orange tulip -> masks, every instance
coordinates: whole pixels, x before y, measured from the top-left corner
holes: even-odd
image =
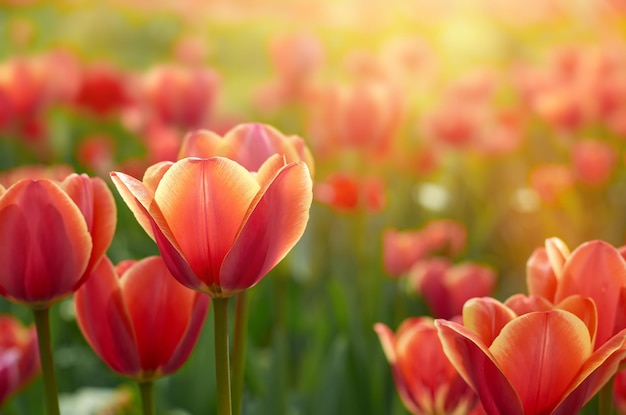
[[[4,404],[9,398],[18,392],[23,388],[39,373],[40,369],[37,341],[37,337],[35,326],[25,327],[17,320],[12,316],[3,314],[0,318],[0,406]]]
[[[0,294],[15,302],[27,304],[32,308],[45,308],[74,292],[84,281],[108,248],[114,235],[116,220],[116,209],[112,194],[101,179],[73,174],[58,184],[48,179],[22,179],[6,189],[0,185],[0,263],[5,264],[0,269]]]
[[[210,297],[188,289],[174,280],[160,257],[154,256],[137,261],[124,261],[115,268],[107,257],[103,259],[87,281],[75,294],[75,301],[78,324],[87,341],[100,358],[114,371],[139,381],[147,381],[173,373],[187,360],[198,338],[208,311]]]
[[[387,202],[385,184],[381,178],[377,176],[360,177],[351,173],[338,172],[327,177],[324,182],[316,183],[314,191],[315,200],[321,203],[329,205],[338,211],[348,213],[363,211],[372,214],[380,213],[386,206]]]
[[[391,366],[396,387],[403,403],[410,412],[417,415],[456,414],[460,415],[467,414],[475,405],[477,398],[475,394],[463,380],[445,356],[432,319],[425,317],[407,319],[401,325],[395,335],[387,326],[381,323],[377,323],[374,328],[378,335],[385,354]]]
[[[306,163],[312,176],[314,169],[313,158],[304,140],[296,135],[285,135],[276,129],[268,125],[256,123],[245,123],[238,125],[229,131],[222,137],[212,131],[204,130],[195,131],[186,136],[180,149],[179,158],[192,157],[199,157],[206,158],[218,156],[226,157],[237,162],[250,171],[256,172],[268,158],[275,154],[283,156],[288,164],[302,160]]]
[[[213,297],[228,297],[253,286],[283,258],[303,234],[308,218],[312,195],[312,182],[305,162],[286,163],[280,155],[274,155],[265,162],[256,173],[251,173],[239,164],[229,159],[218,157],[205,159],[187,158],[174,162],[164,162],[151,166],[144,175],[143,182],[120,172],[111,172],[113,182],[143,228],[156,242],[174,277],[187,287],[207,293]]]
[[[531,295],[541,296],[553,303],[557,303],[572,295],[580,295],[591,298],[595,301],[599,318],[598,325],[598,347],[619,331],[626,328],[626,272],[626,262],[617,249],[605,242],[597,240],[584,243],[570,253],[566,245],[559,238],[551,238],[546,241],[545,248],[537,248],[527,263],[527,284]]]
[[[582,297],[574,297],[566,310],[557,308],[545,311],[536,311],[518,315],[510,308],[494,299],[484,298],[468,300],[463,311],[463,324],[438,319],[435,323],[445,352],[453,365],[477,393],[487,414],[531,415],[536,414],[576,414],[615,373],[621,360],[626,356],[626,329],[620,332],[594,351],[597,316],[594,302]]]

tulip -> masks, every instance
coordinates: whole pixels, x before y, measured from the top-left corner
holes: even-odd
[[[0,269],[0,294],[12,301],[28,305],[34,312],[43,372],[47,413],[51,415],[59,413],[49,329],[49,309],[51,305],[70,295],[81,286],[107,250],[114,234],[116,221],[115,201],[102,179],[73,174],[58,184],[48,179],[22,179],[6,189],[0,185],[0,263],[4,264]]]
[[[574,174],[580,182],[586,185],[594,187],[599,187],[607,184],[612,174],[618,158],[617,152],[609,143],[597,140],[586,140],[576,142],[571,149],[572,167]]]
[[[601,345],[619,331],[626,328],[626,262],[617,249],[605,242],[597,240],[583,243],[570,253],[568,247],[559,238],[551,238],[546,241],[545,248],[537,248],[527,263],[527,284],[531,295],[541,296],[553,303],[557,303],[572,295],[580,295],[591,298],[595,301],[599,318],[598,323],[597,346]]]
[[[173,276],[189,288],[207,293],[212,297],[226,298],[255,285],[285,256],[303,234],[308,218],[312,184],[306,164],[301,162],[287,164],[277,155],[267,160],[255,175],[234,161],[220,157],[206,159],[187,158],[174,162],[164,162],[152,166],[147,170],[142,182],[121,172],[111,172],[113,182],[143,228],[156,242]]]
[[[386,206],[387,202],[385,184],[382,179],[376,176],[360,177],[350,173],[343,173],[339,172],[331,175],[322,182],[316,184],[314,191],[315,200],[321,203],[326,204],[338,211],[344,213],[350,213],[362,211],[372,214],[380,213]]]
[[[149,386],[153,380],[174,373],[185,363],[197,341],[209,307],[209,296],[187,289],[172,278],[162,258],[156,255],[137,261],[124,261],[115,268],[107,257],[103,259],[87,281],[75,294],[76,313],[79,326],[88,343],[100,358],[114,371]],[[144,408],[152,403],[144,400]]]
[[[463,378],[477,393],[487,414],[568,414],[577,413],[615,373],[621,360],[626,356],[626,329],[620,332],[594,350],[595,327],[598,318],[594,302],[582,297],[576,297],[567,309],[556,308],[544,311],[535,311],[520,315],[502,303],[490,298],[479,298],[468,300],[463,309],[463,324],[439,319],[435,322],[444,351],[452,364]]]
[[[312,155],[303,139],[294,135],[285,135],[276,129],[268,125],[256,123],[243,123],[233,128],[222,137],[212,131],[200,130],[190,133],[185,137],[179,153],[179,159],[187,157],[199,157],[206,158],[218,156],[225,157],[235,161],[251,172],[257,172],[265,161],[276,153],[283,156],[287,163],[302,161],[306,163],[313,176],[314,166]]]
[[[387,326],[381,323],[377,323],[374,328],[378,335],[385,354],[391,366],[395,384],[401,399],[407,409],[413,414],[418,415],[455,414],[460,415],[467,414],[474,406],[477,400],[477,396],[459,375],[444,353],[432,319],[424,317],[406,319],[402,324],[395,335]]]
[[[461,314],[464,303],[471,298],[487,296],[493,292],[495,284],[496,275],[492,268],[479,264],[468,262],[452,265],[449,260],[442,258],[434,258],[420,261],[411,268],[409,276],[411,284],[424,299],[433,317],[448,319]]]
[[[25,327],[17,320],[12,316],[3,314],[0,318],[0,406],[4,404],[7,400],[24,388],[40,372],[40,367],[37,344],[37,334],[34,326]]]

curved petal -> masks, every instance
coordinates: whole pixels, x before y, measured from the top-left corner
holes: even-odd
[[[466,301],[472,298],[490,296],[493,291],[496,279],[496,274],[492,268],[477,263],[465,262],[456,265],[450,268],[445,272],[444,281],[448,294],[448,307],[449,316],[447,318],[462,314],[463,307]]]
[[[557,280],[559,280],[562,274],[564,265],[568,258],[570,254],[569,248],[567,246],[562,240],[556,237],[551,237],[553,238],[548,238],[545,242],[546,252],[553,270],[556,276]]]
[[[155,194],[155,199],[172,234],[173,240],[177,242],[179,250],[195,273],[207,286],[221,286],[220,268],[225,256],[233,243],[251,203],[259,189],[259,185],[250,173],[234,161],[219,157],[207,159],[188,158],[178,161],[164,174]]]
[[[309,217],[309,211],[312,200],[312,182],[305,162],[299,162],[285,166],[267,188],[264,192],[259,192],[259,197],[251,204],[243,225],[232,247],[224,259],[220,280],[222,288],[233,293],[253,286],[280,261],[282,260],[304,233]]]
[[[534,414],[549,413],[556,406],[582,366],[592,352],[592,346],[588,330],[582,321],[571,313],[561,310],[551,310],[553,311],[528,313],[515,319],[505,326],[489,348],[505,375],[519,395],[526,414]]]
[[[78,324],[87,342],[103,361],[113,370],[126,376],[135,377],[139,376],[141,371],[141,363],[132,326],[114,268],[109,259],[106,257],[101,260],[87,280],[75,294],[74,299]]]
[[[572,252],[563,269],[563,273],[555,295],[555,303],[560,301],[571,295],[576,294],[592,298],[596,304],[598,314],[597,347],[613,336],[615,328],[616,313],[620,308],[620,301],[622,301],[622,289],[626,284],[626,262],[615,248],[606,242],[597,240],[584,243]],[[625,327],[618,327],[620,330]]]
[[[506,414],[511,415],[524,415],[523,407],[517,394],[499,367],[489,350],[474,333],[457,323],[444,320],[436,320],[435,323],[445,354],[464,380],[476,391],[486,413],[490,415]]]
[[[181,159],[189,157],[208,158],[218,156],[227,156],[229,144],[228,142],[214,132],[207,130],[198,130],[187,134],[184,138],[178,155],[178,159]]]
[[[536,249],[528,260],[526,266],[526,282],[528,287],[528,291],[530,295],[543,297],[552,302],[556,291],[557,283],[557,278],[550,262],[546,249],[542,247]]]
[[[122,292],[134,330],[143,373],[146,380],[152,377],[168,374],[161,371],[162,367],[168,364],[187,331],[188,325],[192,317],[193,306],[196,293],[177,282],[170,274],[163,261],[160,257],[154,256],[143,259],[127,270],[121,278],[120,283]]]
[[[25,179],[10,187],[0,199],[0,261],[3,265],[0,269],[0,290],[14,299],[37,307],[47,305],[71,293],[85,270],[91,253],[92,243],[85,221],[80,211],[67,194],[54,183],[48,180],[33,180]]]
[[[85,175],[80,175],[72,174],[65,179],[61,184],[61,186],[76,204],[81,211],[86,221],[89,232],[92,237],[93,245],[91,257],[86,272],[85,278],[97,262],[102,258],[112,241],[115,231],[117,220],[117,214],[115,201],[111,192],[102,179],[97,177],[91,178]]]
[[[483,344],[489,347],[494,340],[499,334],[503,327],[516,317],[515,313],[503,304],[493,298],[485,297],[480,298],[474,298],[467,301],[463,308],[463,325],[476,334]]]
[[[598,321],[597,309],[594,301],[590,298],[577,295],[573,295],[566,298],[554,307],[560,309],[568,311],[572,313],[582,320],[588,329],[592,345],[595,345]]]
[[[552,303],[542,296],[532,295],[528,296],[523,294],[515,294],[507,299],[504,304],[512,310],[519,316],[530,312],[539,311],[549,311],[555,307]]]
[[[142,182],[129,175],[119,172],[111,172],[110,175],[112,181],[123,200],[132,212],[139,224],[152,239],[155,239],[153,232],[149,214],[148,212],[154,198],[154,193],[147,188]]]
[[[590,358],[586,361],[567,391],[564,398],[555,409],[551,415],[567,415],[578,412],[610,379],[617,371],[620,363],[626,356],[626,330],[623,330],[609,340],[593,353]]]

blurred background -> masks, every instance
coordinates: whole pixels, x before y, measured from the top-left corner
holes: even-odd
[[[445,257],[450,266],[481,264],[497,277],[484,294],[502,299],[525,290],[525,266],[529,255],[549,237],[558,236],[573,248],[585,240],[602,239],[621,247],[626,235],[626,2],[621,0],[349,0],[303,1],[271,0],[170,1],[0,0],[0,183],[6,186],[33,171],[56,178],[75,170],[105,178],[112,169],[141,177],[146,167],[160,160],[175,160],[184,134],[203,127],[223,134],[241,122],[260,122],[305,139],[315,159],[315,200],[306,234],[289,256],[248,294],[250,314],[244,414],[404,414],[373,326],[380,321],[395,329],[407,316],[438,315],[421,285],[426,260]],[[110,372],[88,347],[76,325],[71,298],[52,308],[57,372],[64,414],[135,414],[138,400],[134,383]],[[157,382],[157,413],[175,415],[209,413],[216,407],[211,318],[197,347],[182,371]],[[108,253],[114,262],[158,253],[154,243],[145,235],[123,203],[118,203],[118,232]],[[0,410],[2,414],[42,414],[40,378]],[[0,300],[0,309],[32,322],[29,309]]]

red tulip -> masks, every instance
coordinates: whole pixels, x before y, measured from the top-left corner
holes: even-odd
[[[417,415],[456,414],[461,415],[469,413],[476,403],[476,395],[461,378],[444,353],[432,319],[425,317],[407,319],[402,323],[395,335],[387,326],[381,323],[377,323],[374,328],[378,335],[385,354],[391,366],[396,387],[403,403],[410,412]]]
[[[123,262],[115,269],[108,258],[103,259],[87,281],[75,294],[75,301],[78,324],[87,341],[100,358],[114,371],[139,381],[148,381],[174,372],[186,361],[196,343],[206,317],[209,304],[209,296],[188,289],[173,279],[161,257],[152,256],[138,261]]]
[[[597,317],[594,302],[579,296],[572,308],[576,313],[562,309],[554,309],[517,315],[513,310],[493,299],[485,298],[468,300],[463,311],[463,325],[451,321],[439,320],[435,322],[445,352],[453,365],[477,393],[487,414],[531,415],[536,414],[576,414],[615,373],[621,360],[626,356],[626,329],[620,332],[594,351],[595,323]]]
[[[308,168],[304,162],[287,163],[278,155],[274,155],[262,165],[257,173],[252,173],[236,162],[220,157],[206,159],[186,158],[173,163],[165,162],[151,166],[144,175],[143,182],[120,172],[111,173],[114,184],[143,228],[156,242],[173,276],[186,286],[209,294],[214,297],[228,297],[253,286],[283,258],[303,234],[308,218],[312,195],[312,184]]]
[[[179,154],[179,158],[190,157],[199,157],[206,158],[218,156],[226,157],[237,162],[250,171],[258,171],[265,161],[276,153],[283,156],[288,164],[302,160],[306,163],[312,176],[314,168],[312,156],[304,140],[296,135],[285,135],[271,126],[257,123],[247,123],[238,125],[229,131],[222,137],[212,131],[201,130],[190,133],[185,138]]]
[[[371,176],[362,178],[350,173],[335,173],[326,178],[325,182],[316,183],[314,191],[315,199],[319,202],[326,204],[339,211],[347,213],[360,211],[364,211],[373,214],[381,212],[386,205],[385,183],[379,177]]]
[[[607,184],[612,174],[618,158],[617,152],[609,143],[597,140],[586,140],[582,141],[577,141],[572,148],[571,152],[572,162],[572,168],[575,175],[580,182],[590,186],[599,187]]]
[[[546,241],[546,248],[538,248],[527,263],[527,280],[530,294],[542,296],[553,303],[557,303],[572,295],[580,295],[591,298],[595,301],[599,318],[597,347],[601,345],[619,331],[626,328],[626,262],[617,249],[607,243],[598,240],[586,242],[578,247],[570,254],[566,245],[557,238],[551,238]]]
[[[33,308],[45,308],[74,292],[84,281],[108,248],[114,234],[116,221],[116,209],[112,194],[101,179],[73,174],[60,183],[45,179],[22,179],[7,189],[0,186],[0,263],[5,264],[0,269],[0,294],[15,302],[24,303]]]
[[[496,275],[492,268],[482,265],[468,262],[452,265],[449,260],[442,258],[434,258],[419,261],[411,268],[409,276],[412,285],[424,300],[434,317],[448,319],[461,314],[465,302],[471,298],[491,295],[494,289],[496,279]]]
[[[35,326],[25,327],[17,320],[12,316],[3,314],[0,318],[0,406],[4,404],[10,397],[17,393],[29,383],[40,372],[40,367],[37,340],[37,336]]]

